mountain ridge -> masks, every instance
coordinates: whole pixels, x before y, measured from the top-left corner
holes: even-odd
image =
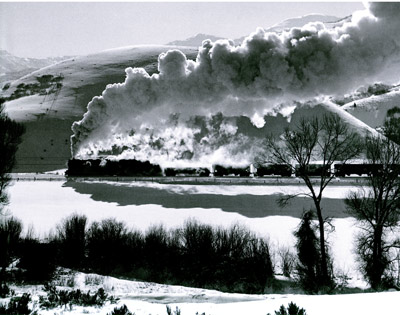
[[[348,20],[350,16],[341,18],[334,16],[325,15],[319,14],[309,14],[303,16],[291,18],[285,20],[279,23],[274,24],[270,27],[263,29],[267,32],[277,32],[279,33],[287,29],[295,27],[301,27],[309,23],[316,22],[322,22],[327,28],[331,28],[335,27]],[[207,39],[214,41],[221,39],[226,39],[226,37],[215,36],[213,35],[200,33],[186,39],[181,40],[177,40],[167,43],[167,45],[171,45],[190,46],[197,47],[201,46],[203,41]],[[243,36],[236,39],[232,39],[235,45],[240,45],[247,36]]]
[[[40,58],[35,58],[19,57],[14,55],[6,50],[2,49],[0,51],[0,83],[8,81],[12,81],[24,76],[34,71],[73,57],[65,56],[56,57]]]

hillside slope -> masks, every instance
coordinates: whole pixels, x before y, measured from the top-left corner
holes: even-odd
[[[40,172],[65,168],[67,160],[71,158],[70,144],[71,126],[74,121],[80,120],[87,109],[88,102],[95,96],[101,95],[103,91],[108,84],[125,81],[125,67],[142,67],[150,74],[157,72],[157,60],[159,53],[172,48],[168,46],[135,46],[105,51],[97,54],[67,60],[58,64],[41,69],[12,83],[9,89],[2,91],[2,97],[17,98],[6,102],[6,110],[10,117],[26,125],[27,131],[17,154],[17,163],[16,172]],[[237,132],[228,142],[235,143],[236,139],[249,139],[243,148],[251,150],[269,134],[279,135],[283,132],[284,128],[297,123],[302,117],[311,117],[333,112],[340,115],[352,128],[362,134],[366,131],[375,132],[368,125],[353,117],[341,107],[329,102],[324,102],[320,104],[282,104],[282,109],[277,108],[276,112],[264,117],[265,123],[264,127],[258,129],[253,125],[248,117],[223,117],[224,120],[236,126]],[[179,47],[190,59],[194,59],[197,53],[195,48]],[[225,162],[230,163],[247,163],[247,161],[237,159]],[[214,137],[219,137],[218,130]],[[43,77],[47,80],[43,84]],[[241,158],[246,154],[240,154]]]
[[[86,110],[87,103],[95,96],[101,95],[107,84],[121,82],[126,78],[124,70],[128,67],[144,67],[148,73],[153,73],[157,71],[157,60],[160,53],[172,48],[168,46],[134,46],[110,50],[96,54],[70,59],[54,65],[43,68],[13,82],[9,88],[0,92],[0,97],[7,98],[17,98],[6,102],[5,109],[11,118],[24,123],[27,129],[17,154],[17,163],[16,172],[38,172],[65,168],[67,160],[71,157],[70,148],[71,125],[75,121],[81,119]],[[198,52],[193,48],[179,47],[190,58],[194,58]]]
[[[379,127],[383,125],[388,110],[394,107],[400,107],[400,88],[396,87],[387,93],[380,95],[373,95],[369,97],[350,102],[341,107],[353,116],[362,121],[368,125],[373,128]]]

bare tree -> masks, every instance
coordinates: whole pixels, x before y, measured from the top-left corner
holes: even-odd
[[[361,265],[362,270],[366,278],[373,289],[379,289],[393,284],[393,276],[389,275],[388,273],[394,259],[391,254],[393,248],[400,248],[400,238],[392,239],[388,237],[389,233],[398,227],[400,219],[400,147],[388,138],[382,137],[372,137],[367,137],[365,146],[367,159],[370,164],[374,165],[377,171],[372,173],[368,178],[367,187],[361,187],[356,191],[349,194],[346,202],[349,212],[356,217],[359,221],[362,231],[357,237],[357,252]]]
[[[316,216],[318,220],[319,237],[321,256],[321,283],[329,286],[331,283],[331,278],[328,267],[328,260],[325,233],[325,226],[329,218],[324,217],[321,205],[322,196],[325,189],[333,179],[334,175],[331,169],[335,161],[339,161],[344,164],[359,155],[361,151],[361,137],[347,126],[338,115],[328,114],[321,117],[315,117],[309,120],[303,119],[292,129],[286,129],[280,142],[271,137],[267,138],[266,145],[266,162],[283,164],[290,168],[302,179],[309,191],[308,193],[302,193],[294,195],[287,195],[280,200],[280,205],[283,206],[293,198],[297,196],[306,196],[312,199],[314,203]],[[312,164],[318,161],[320,170],[316,177],[311,176]]]
[[[15,164],[15,157],[22,135],[25,131],[24,126],[10,119],[4,112],[3,104],[5,100],[1,99],[0,108],[0,214],[5,204],[6,205],[8,202],[8,197],[6,193],[6,189],[11,181],[11,178],[9,174],[12,170]]]

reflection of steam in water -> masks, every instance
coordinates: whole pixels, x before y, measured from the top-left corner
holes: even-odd
[[[223,40],[214,42],[204,41],[195,61],[188,60],[180,50],[171,50],[159,56],[158,65],[159,74],[149,75],[143,68],[127,69],[125,83],[109,85],[100,97],[95,97],[88,105],[88,110],[82,120],[73,124],[72,149],[75,157],[83,157],[90,153],[97,156],[100,151],[120,150],[120,154],[130,155],[143,160],[170,163],[192,161],[202,164],[207,160],[207,165],[222,160],[242,161],[254,155],[259,145],[257,133],[273,130],[264,120],[264,114],[291,113],[285,109],[296,101],[304,102],[309,99],[353,91],[358,86],[384,78],[389,83],[398,80],[396,63],[400,58],[399,3],[372,3],[369,8],[354,15],[352,21],[331,30],[326,29],[322,23],[313,23],[300,28],[294,28],[280,34],[268,33],[260,29],[246,38],[240,46],[235,46],[231,41]],[[252,126],[244,132],[238,119],[229,117],[245,117]]]

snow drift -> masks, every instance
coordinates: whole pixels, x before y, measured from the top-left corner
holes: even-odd
[[[286,115],[298,105],[294,101],[304,101],[327,95],[350,92],[361,85],[384,79],[388,82],[394,82],[400,65],[399,3],[371,3],[366,10],[354,13],[351,21],[333,29],[328,29],[321,23],[311,23],[301,28],[293,28],[279,34],[266,32],[260,28],[245,39],[239,47],[227,40],[204,41],[195,61],[189,60],[180,50],[170,50],[158,56],[158,73],[150,76],[143,68],[126,68],[126,82],[107,86],[101,96],[92,99],[82,120],[73,123],[72,152],[75,157],[84,157],[102,154],[120,155],[164,163],[207,163],[219,161],[247,161],[255,155],[260,143],[260,129],[267,124],[265,114]],[[243,133],[239,122],[249,125]]]

